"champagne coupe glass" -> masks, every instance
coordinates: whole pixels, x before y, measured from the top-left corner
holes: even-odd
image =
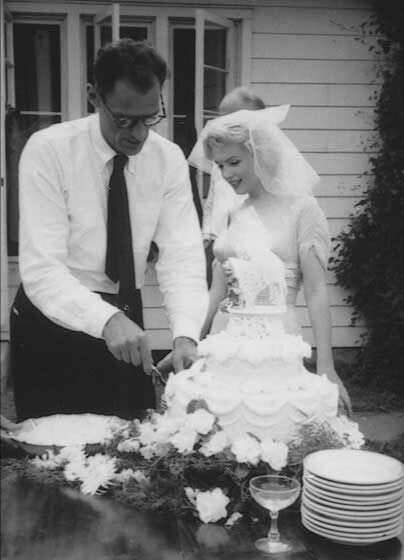
[[[255,501],[263,507],[270,511],[271,523],[267,538],[262,538],[256,541],[255,545],[258,550],[267,553],[278,553],[290,551],[293,547],[291,543],[281,541],[280,534],[277,527],[277,522],[279,510],[286,508],[294,502],[298,498],[301,487],[300,483],[295,479],[284,476],[276,475],[263,475],[252,478],[249,483],[250,492]]]

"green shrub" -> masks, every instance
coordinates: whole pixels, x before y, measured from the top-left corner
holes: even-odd
[[[331,262],[331,268],[335,271],[338,284],[350,290],[351,294],[346,301],[353,306],[353,323],[361,316],[365,319],[367,331],[363,338],[357,365],[369,382],[374,382],[378,385],[403,390],[404,386],[404,3],[393,0],[376,0],[373,20],[362,25],[364,36],[372,35],[378,38],[378,47],[384,56],[378,72],[382,77],[381,91],[376,101],[375,116],[376,139],[374,145],[378,149],[370,160],[370,170],[365,196],[357,206],[348,226],[336,239],[337,243],[335,254]]]

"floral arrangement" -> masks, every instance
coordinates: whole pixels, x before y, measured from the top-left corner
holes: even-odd
[[[59,484],[63,482],[79,487],[83,494],[106,494],[119,501],[133,505],[140,510],[172,512],[178,515],[192,514],[204,523],[221,521],[230,526],[241,517],[258,518],[264,514],[249,495],[248,484],[251,477],[261,474],[279,473],[301,477],[303,459],[308,453],[327,448],[361,448],[364,444],[364,439],[357,425],[343,416],[328,422],[312,422],[302,427],[292,442],[287,445],[268,438],[262,441],[251,435],[243,435],[232,441],[218,424],[215,417],[197,402],[193,409],[181,416],[174,416],[167,410],[163,415],[150,410],[145,421],[133,420],[114,433],[111,440],[99,445],[63,447],[57,454],[49,450],[44,456],[26,460],[23,466],[26,474],[43,482]]]

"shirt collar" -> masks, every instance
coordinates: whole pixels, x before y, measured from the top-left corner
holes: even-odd
[[[100,125],[99,116],[98,112],[91,117],[90,122],[90,132],[93,143],[95,150],[104,166],[108,164],[116,154],[115,150],[113,150],[105,140],[101,132]],[[134,174],[135,170],[136,162],[138,155],[129,156],[127,167],[130,172]]]

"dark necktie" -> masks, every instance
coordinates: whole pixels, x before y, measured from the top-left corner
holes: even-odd
[[[128,160],[127,155],[119,154],[114,157],[113,164],[113,169],[110,180],[108,192],[107,250],[106,257],[106,274],[113,282],[119,282],[118,307],[123,310],[126,315],[133,320],[141,327],[143,326],[142,304],[140,291],[136,289],[131,226],[126,183],[124,175],[124,168]]]

